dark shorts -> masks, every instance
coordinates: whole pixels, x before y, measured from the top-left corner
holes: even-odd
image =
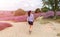
[[[29,21],[28,20],[29,25],[33,25],[33,22]]]

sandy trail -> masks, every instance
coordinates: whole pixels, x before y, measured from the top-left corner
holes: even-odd
[[[50,24],[50,23],[42,25],[38,22],[34,22],[33,29],[31,35],[29,34],[28,29],[29,31],[29,26],[27,22],[17,22],[5,21],[0,21],[0,22],[4,22],[11,23],[13,26],[5,29],[1,31],[0,32],[0,37],[57,37],[56,34],[57,34],[56,30],[53,29],[58,27],[53,23],[55,25]]]

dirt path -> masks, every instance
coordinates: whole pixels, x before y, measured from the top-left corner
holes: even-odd
[[[12,22],[8,22],[6,23],[10,23],[14,26],[12,27],[10,27],[5,29],[1,31],[0,32],[0,37],[58,37],[56,35],[57,33],[55,29],[54,31],[54,27],[58,27],[56,26],[55,25],[53,22],[54,25],[50,24],[51,23],[43,24],[43,25],[38,22],[34,22],[33,29],[31,35],[29,35],[28,29],[29,31],[29,26],[27,22],[18,22],[16,23]],[[4,22],[3,20],[2,22]]]

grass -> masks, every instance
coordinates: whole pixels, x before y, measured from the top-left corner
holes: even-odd
[[[55,21],[54,19],[55,22],[60,23],[60,19],[56,19]]]
[[[38,17],[37,20],[40,24],[44,24],[49,23],[49,21],[45,19],[41,18],[43,17]]]
[[[38,16],[37,21],[40,22],[40,24],[46,24],[50,22],[48,21],[53,21],[59,23],[60,23],[60,19],[58,19],[60,16],[55,20],[52,18],[42,19],[44,18],[39,17]]]
[[[45,24],[50,22],[48,21],[53,21],[57,23],[60,23],[60,19],[55,19],[57,20],[51,19],[42,19],[40,22],[41,24]]]
[[[42,19],[40,22],[40,24],[45,24],[49,23],[49,21],[45,19]]]
[[[53,21],[59,23],[60,23],[60,16],[56,16],[58,17],[55,19],[51,18],[47,18],[46,20]]]
[[[57,36],[60,36],[60,33],[58,33]]]
[[[57,19],[60,19],[60,16],[57,16]]]

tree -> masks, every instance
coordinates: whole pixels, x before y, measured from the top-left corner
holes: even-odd
[[[35,13],[41,12],[39,8],[38,7],[35,11]]]
[[[50,9],[46,7],[42,7],[44,8],[41,8],[42,13],[43,12],[46,12]]]
[[[44,5],[43,4],[43,8],[45,6],[49,6],[47,7],[52,8],[50,9],[54,11],[54,19],[56,19],[56,12],[58,9],[58,5],[59,1],[57,0],[42,0]]]

